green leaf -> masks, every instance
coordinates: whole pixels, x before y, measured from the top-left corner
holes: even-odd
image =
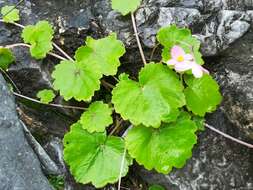
[[[112,116],[111,118],[112,111],[107,104],[102,103],[104,102],[99,101],[91,104],[86,112],[83,113],[81,117],[80,122],[81,123],[83,128],[87,130],[87,131],[91,133],[96,132],[104,132],[106,127],[113,123]]]
[[[7,70],[10,64],[14,62],[15,60],[15,59],[12,53],[9,49],[5,48],[0,48],[0,68],[4,69],[2,70]]]
[[[148,190],[165,190],[165,188],[159,185],[154,185],[150,186]]]
[[[195,117],[194,115],[193,120],[195,123],[199,131],[204,131],[205,129],[205,125],[204,127],[205,122],[205,118],[196,116]]]
[[[63,96],[66,101],[71,100],[69,99],[74,98],[78,101],[90,101],[96,90],[99,90],[100,86],[100,79],[102,76],[99,72],[85,65],[78,62],[66,61],[61,61],[61,63],[57,65],[56,65],[55,69],[52,74],[52,77],[55,79],[53,84],[55,90],[59,90],[60,91],[60,95]]]
[[[111,1],[112,5],[112,9],[113,9],[120,12],[122,15],[126,15],[130,13],[130,12],[134,12],[138,7],[139,5],[140,7],[141,1],[142,0],[113,0]]]
[[[42,90],[37,93],[37,97],[41,99],[39,100],[43,103],[47,104],[51,102],[52,102],[55,97],[55,95],[53,91],[51,90],[43,89],[45,90]]]
[[[209,75],[205,74],[203,77],[198,79],[191,76],[189,76],[185,77],[185,81],[188,86],[184,91],[186,97],[186,101],[187,109],[195,114],[200,116],[204,116],[207,112],[208,113],[215,111],[217,106],[221,103],[222,97],[219,91],[219,86],[215,80]]]
[[[158,40],[164,47],[162,54],[163,61],[166,62],[171,58],[170,51],[173,46],[178,45],[183,48],[186,53],[188,53],[193,54],[196,62],[201,65],[204,64],[201,53],[199,51],[200,47],[200,43],[199,40],[192,36],[190,30],[185,28],[177,28],[175,24],[171,26],[165,27],[160,29],[157,35]]]
[[[123,44],[121,41],[117,40],[116,34],[112,33],[111,35],[105,38],[96,40],[90,37],[87,37],[86,42],[86,46],[82,46],[76,51],[75,58],[78,62],[82,62],[90,67],[95,68],[93,69],[98,70],[103,74],[107,76],[111,75],[115,75],[120,64],[119,58],[125,53],[125,49]]]
[[[1,13],[3,17],[4,22],[9,23],[15,22],[20,20],[19,11],[18,9],[15,9],[15,6],[4,6],[3,8],[2,6]]]
[[[96,188],[100,188],[104,186],[108,183],[114,183],[118,180],[122,164],[122,178],[126,175],[128,171],[128,166],[132,164],[132,161],[128,154],[125,154],[125,147],[123,139],[118,137],[111,136],[107,137],[104,133],[89,133],[82,128],[81,124],[77,123],[71,127],[71,131],[65,135],[64,140],[64,158],[67,163],[70,167],[70,171],[74,176],[77,182],[81,183],[86,184],[91,182]],[[124,157],[124,162],[122,161]]]
[[[192,149],[197,140],[195,133],[197,128],[194,122],[190,120],[186,119],[187,120],[180,120],[176,122],[168,124],[163,124],[159,129],[149,128],[142,126],[133,127],[129,132],[126,138],[126,146],[131,156],[136,159],[139,164],[144,165],[145,168],[149,170],[154,169],[161,173],[166,174],[170,172],[173,167],[179,168],[183,167],[187,159],[191,157],[192,153]]]
[[[122,119],[128,120],[135,125],[142,124],[146,126],[159,127],[162,121],[166,122],[175,120],[178,114],[178,108],[185,105],[185,98],[183,92],[183,86],[178,77],[173,71],[166,66],[159,64],[150,63],[143,68],[140,73],[139,78],[139,82],[131,80],[125,75],[120,76],[120,81],[117,85],[112,92],[113,96],[112,99],[116,112],[120,114],[124,118]]]
[[[45,58],[47,53],[53,49],[52,42],[54,32],[51,25],[46,21],[40,21],[35,25],[29,25],[24,28],[22,33],[22,37],[25,43],[27,43],[31,44],[30,52],[33,57],[37,59],[40,59]]]

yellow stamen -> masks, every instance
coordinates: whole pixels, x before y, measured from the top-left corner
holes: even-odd
[[[178,56],[177,59],[178,62],[183,62],[184,61],[184,57],[182,56]]]

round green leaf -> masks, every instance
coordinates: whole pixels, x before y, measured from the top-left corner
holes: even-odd
[[[86,42],[86,46],[82,46],[76,51],[75,58],[78,62],[82,62],[90,67],[95,68],[93,69],[98,70],[103,74],[107,76],[111,75],[115,75],[120,64],[119,58],[125,53],[125,49],[123,44],[121,41],[117,40],[116,34],[112,33],[111,35],[107,37],[102,39],[96,40],[90,37],[87,38]]]
[[[171,171],[173,167],[179,168],[183,167],[187,159],[191,157],[192,153],[191,151],[194,145],[197,141],[197,136],[196,138],[195,132],[197,128],[194,122],[187,119],[182,121],[182,119],[176,122],[168,124],[163,124],[159,129],[149,128],[142,126],[133,127],[129,132],[126,138],[126,145],[130,155],[135,158],[138,163],[142,165],[149,170],[154,169],[161,173],[167,174]]]
[[[43,89],[45,90],[42,90],[37,93],[37,97],[41,99],[39,100],[43,103],[47,104],[51,102],[52,102],[55,97],[55,95],[53,91],[51,90]]]
[[[177,28],[175,24],[171,26],[165,27],[160,29],[157,35],[158,40],[164,47],[162,54],[163,61],[165,62],[169,60],[171,58],[170,51],[173,46],[178,45],[183,48],[186,53],[188,53],[193,54],[196,62],[201,65],[204,64],[201,53],[199,52],[200,46],[200,42],[196,38],[191,35],[191,31],[189,29],[183,28]]]
[[[183,86],[175,73],[170,69],[168,67],[161,64],[156,64],[152,63],[147,65],[141,70],[139,78],[139,82],[134,81],[129,79],[126,75],[122,75],[119,82],[112,92],[113,96],[112,99],[116,112],[120,114],[125,120],[129,120],[135,125],[142,124],[146,126],[159,127],[162,121],[166,122],[170,122],[176,119],[178,114],[178,108],[185,105],[185,98],[183,92]]]
[[[209,75],[206,74],[201,78],[198,79],[191,76],[189,76],[185,77],[185,81],[188,86],[184,91],[186,97],[186,101],[187,109],[195,114],[200,116],[204,116],[207,112],[208,113],[212,112],[216,110],[217,105],[219,105],[222,99],[222,97],[219,91],[219,86],[215,80]]]
[[[2,6],[1,13],[3,17],[4,22],[9,23],[15,22],[20,20],[19,11],[18,9],[15,9],[15,6],[4,6],[3,8]]]
[[[120,12],[122,15],[126,15],[130,13],[130,12],[134,12],[138,7],[139,5],[140,7],[141,0],[113,0],[111,1],[112,5],[112,9],[113,9]]]
[[[5,48],[0,48],[0,68],[4,69],[2,70],[7,70],[10,64],[14,62],[15,60],[15,59],[12,53],[9,49]]]
[[[53,70],[52,77],[55,79],[53,84],[55,90],[59,90],[60,91],[60,95],[64,97],[65,100],[69,100],[72,98],[74,98],[79,101],[89,101],[92,97],[94,94],[94,92],[100,88],[100,79],[102,76],[99,72],[87,66],[77,62],[67,61],[61,61],[61,63],[56,66],[54,72]]]
[[[102,103],[104,102],[99,101],[91,104],[86,112],[83,113],[81,117],[80,122],[81,123],[83,128],[87,130],[87,131],[91,133],[96,132],[104,132],[106,127],[113,123],[112,116],[111,118],[112,111],[107,104]]]
[[[127,174],[129,165],[131,165],[132,161],[128,154],[124,154],[125,152],[125,147],[123,139],[116,137],[112,136],[106,137],[105,133],[89,133],[82,128],[81,124],[77,123],[71,127],[71,131],[65,135],[64,140],[64,158],[67,163],[70,167],[71,172],[74,176],[77,182],[81,183],[86,184],[91,182],[96,188],[100,188],[104,186],[108,183],[114,183],[118,180],[120,173],[122,167],[122,178]]]
[[[22,37],[25,43],[27,43],[31,44],[30,52],[33,57],[37,59],[40,59],[45,58],[47,53],[53,49],[52,43],[53,35],[54,32],[51,25],[46,21],[40,21],[35,25],[29,25],[24,28],[22,33]]]

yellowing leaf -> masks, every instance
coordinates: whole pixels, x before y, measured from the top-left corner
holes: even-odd
[[[152,63],[145,66],[141,71],[139,77],[139,82],[134,81],[129,79],[126,75],[121,76],[120,81],[117,85],[113,90],[112,95],[113,93],[112,102],[114,105],[116,112],[120,114],[124,118],[122,119],[128,120],[135,125],[142,124],[146,126],[159,127],[162,121],[166,122],[170,122],[176,120],[178,113],[178,108],[179,108],[185,105],[185,98],[183,92],[183,86],[178,77],[173,71],[166,66],[160,64],[156,64]]]
[[[106,127],[113,123],[112,116],[111,118],[112,111],[107,104],[105,104],[102,102],[98,101],[91,104],[86,112],[83,113],[80,119],[80,123],[81,123],[83,128],[87,130],[87,131],[91,133],[96,132],[104,132]]]
[[[86,184],[91,182],[96,188],[100,188],[104,186],[108,183],[114,183],[118,181],[121,168],[122,168],[122,178],[126,175],[128,171],[128,167],[132,164],[132,160],[125,151],[125,147],[123,139],[118,137],[111,136],[107,137],[104,133],[89,133],[82,128],[81,124],[77,123],[71,127],[71,131],[65,135],[64,140],[64,158],[66,162],[70,167],[70,170],[77,182],[81,183]]]

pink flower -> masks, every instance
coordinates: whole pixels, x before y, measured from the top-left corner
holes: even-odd
[[[171,55],[172,59],[170,59],[167,63],[167,65],[172,66],[173,66],[176,71],[180,73],[181,73],[188,70],[192,70],[192,74],[197,78],[201,78],[205,72],[206,73],[209,74],[209,72],[200,65],[195,62],[193,56],[190,54],[186,54],[184,50],[179,46],[176,46],[176,45],[172,47],[171,51]]]

